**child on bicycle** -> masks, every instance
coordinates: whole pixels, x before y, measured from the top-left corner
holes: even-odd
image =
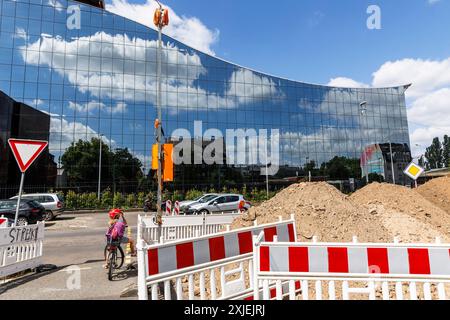
[[[109,211],[109,219],[110,217],[108,224],[109,228],[107,233],[107,237],[110,237],[115,224],[119,222],[123,223],[126,226],[128,226],[122,210],[120,209],[113,209]],[[130,244],[131,252],[131,256],[134,257],[136,256],[136,252],[135,243],[133,239],[129,238],[124,235],[120,235],[120,243],[125,244]],[[103,266],[106,268],[108,267],[107,263]]]

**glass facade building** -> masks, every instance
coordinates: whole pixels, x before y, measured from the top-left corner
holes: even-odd
[[[143,176],[147,175],[151,166],[151,152],[155,137],[153,123],[156,117],[157,61],[157,31],[104,10],[75,1],[59,0],[0,0],[0,90],[13,99],[28,105],[50,116],[49,137],[49,150],[59,167],[70,173],[72,168],[62,160],[69,146],[79,140],[90,141],[100,135],[111,151],[126,148],[131,155],[140,160]],[[385,88],[337,88],[287,80],[251,70],[225,61],[196,50],[167,36],[163,36],[162,73],[162,121],[166,135],[180,128],[189,130],[195,138],[194,121],[201,121],[203,131],[214,128],[224,132],[228,129],[279,129],[280,171],[274,179],[298,175],[307,162],[314,161],[314,166],[319,167],[336,156],[359,159],[365,146],[389,142],[410,146],[404,93],[408,86]],[[264,177],[253,175],[251,166],[236,168],[226,164],[216,170],[206,170],[200,165],[197,174],[192,174],[193,168],[180,166],[176,170],[174,185],[185,187],[236,182],[248,183],[264,181]],[[104,184],[110,184],[113,178],[107,173],[102,179]],[[361,115],[360,104],[367,101],[367,111]],[[109,159],[105,166],[115,166],[114,160]],[[1,149],[6,148],[6,141],[2,141]],[[98,163],[87,163],[94,168]]]

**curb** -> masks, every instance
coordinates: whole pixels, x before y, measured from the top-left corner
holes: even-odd
[[[109,209],[103,209],[101,210],[66,210],[60,215],[71,214],[78,215],[78,214],[82,215],[83,214],[103,214],[108,213]],[[143,209],[139,209],[135,208],[136,209],[124,209],[122,210],[126,213],[144,212]]]

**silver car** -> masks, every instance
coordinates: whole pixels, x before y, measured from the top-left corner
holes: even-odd
[[[246,210],[250,208],[251,204],[244,199],[243,195],[235,194],[221,194],[205,203],[196,203],[190,206],[186,210],[186,214],[203,214],[222,213],[239,212],[239,204],[244,200],[244,209]]]
[[[180,201],[180,211],[181,213],[185,212],[188,207],[194,204],[199,203],[204,203],[209,201],[218,196],[218,194],[216,194],[208,193],[196,198],[197,199],[191,200]]]
[[[46,212],[45,217],[45,221],[49,221],[54,219],[57,216],[63,213],[65,208],[64,201],[60,195],[53,193],[37,193],[35,194],[23,194],[22,199],[34,200],[38,202],[45,208]],[[10,198],[11,199],[17,199],[17,196]]]

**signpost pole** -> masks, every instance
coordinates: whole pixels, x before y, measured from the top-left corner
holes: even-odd
[[[25,172],[22,172],[21,177],[21,179],[20,184],[18,197],[17,202],[15,217],[14,222],[14,226],[18,225],[17,224],[18,217],[19,213],[21,199],[22,195],[23,187],[24,182]]]

